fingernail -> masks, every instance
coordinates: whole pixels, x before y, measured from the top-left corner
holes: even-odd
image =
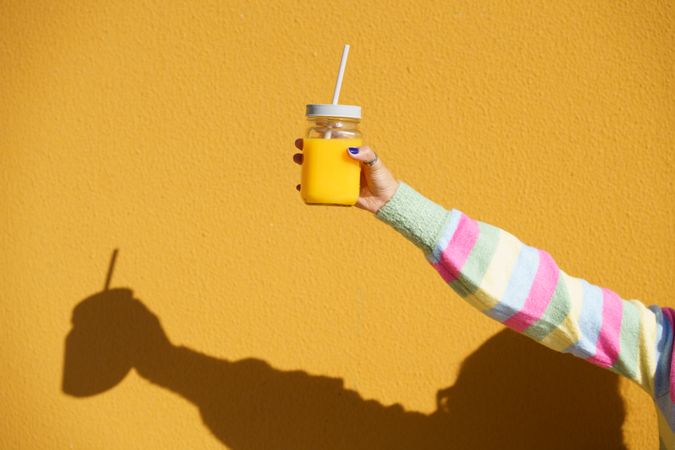
[[[348,149],[351,154],[355,155],[359,153],[359,148],[357,147],[349,147]]]

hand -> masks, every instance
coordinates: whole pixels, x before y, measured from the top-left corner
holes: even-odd
[[[172,346],[161,326],[158,317],[136,298],[130,289],[122,288],[116,288],[105,290],[86,298],[75,307],[72,317],[73,326],[66,339],[62,390],[66,393],[78,397],[93,395],[107,390],[117,385],[134,366],[141,375],[149,374]]]
[[[353,154],[345,148],[345,152],[353,159],[361,162],[361,170],[360,193],[357,201],[356,206],[362,209],[375,213],[393,196],[398,187],[398,183],[390,172],[379,158],[372,166],[364,163],[376,159],[375,153],[367,146],[360,146],[357,154]],[[293,160],[298,164],[302,164],[303,160],[303,153],[297,153],[293,155]],[[300,151],[303,147],[303,140],[300,138],[295,140],[295,145]],[[300,190],[300,185],[297,185],[295,189]]]

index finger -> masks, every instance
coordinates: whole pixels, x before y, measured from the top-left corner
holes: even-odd
[[[303,148],[303,139],[301,138],[299,138],[295,140],[295,146],[300,150],[304,149]]]

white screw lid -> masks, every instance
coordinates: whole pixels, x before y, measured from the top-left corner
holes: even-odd
[[[306,117],[336,117],[361,119],[361,107],[354,105],[332,104],[306,104]]]

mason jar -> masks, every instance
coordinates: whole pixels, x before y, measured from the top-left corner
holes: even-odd
[[[308,124],[303,140],[303,158],[301,182],[301,195],[306,204],[341,205],[354,205],[358,200],[360,189],[360,162],[349,157],[347,153],[349,147],[358,147],[362,145],[362,135],[359,129],[361,114],[361,106],[328,104],[308,104],[306,112]]]

